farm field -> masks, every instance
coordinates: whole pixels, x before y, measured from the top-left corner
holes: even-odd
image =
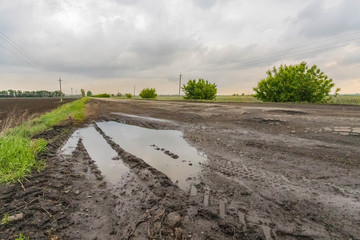
[[[214,101],[203,100],[199,100],[197,101],[210,102],[234,102],[253,103],[261,103],[261,101],[250,95],[239,96],[227,95],[218,95]],[[339,95],[334,99],[332,103],[336,104],[360,105],[360,95]],[[164,101],[186,101],[193,102],[196,100],[186,100],[176,95],[158,95],[156,99],[153,100]],[[126,99],[126,97],[114,97],[112,98],[119,99]],[[133,99],[141,99],[141,97],[137,96]]]
[[[29,118],[46,112],[52,110],[61,105],[75,100],[76,99],[70,98],[64,98],[62,103],[60,103],[58,98],[0,98],[0,131],[5,123],[11,126],[21,123],[21,121]]]
[[[360,234],[360,181],[358,177],[360,169],[360,106],[302,104],[189,102],[183,101],[142,101],[109,98],[111,99],[92,99],[88,104],[88,118],[82,126],[62,126],[43,134],[50,142],[46,155],[48,168],[39,173],[35,173],[21,184],[0,186],[0,213],[21,214],[21,220],[0,226],[0,239],[7,239],[21,232],[35,239],[266,239],[357,239]],[[165,160],[169,163],[158,165]]]

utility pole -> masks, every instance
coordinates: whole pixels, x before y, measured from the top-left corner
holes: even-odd
[[[133,95],[135,98],[135,86],[134,84],[134,90]]]
[[[180,72],[179,78],[180,76],[179,81],[179,99],[180,97],[181,83],[181,79],[182,75]]]
[[[58,80],[59,81],[60,89],[60,102],[62,102],[62,91],[61,82],[64,80],[61,80],[60,76]]]
[[[71,88],[71,95],[73,95],[73,88]]]

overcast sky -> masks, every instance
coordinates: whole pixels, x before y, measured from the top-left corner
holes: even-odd
[[[0,89],[36,90],[41,89],[54,90],[58,89],[57,78],[61,76],[65,93],[70,93],[71,88],[78,92],[81,87],[94,93],[107,92],[132,92],[135,84],[137,90],[147,87],[156,88],[159,94],[173,94],[178,92],[178,82],[180,71],[183,76],[183,81],[201,77],[217,84],[219,94],[250,93],[259,80],[266,77],[266,71],[274,65],[287,64],[296,64],[305,60],[310,65],[316,64],[342,89],[341,93],[360,93],[360,0],[354,0],[179,0],[58,0],[0,0]]]

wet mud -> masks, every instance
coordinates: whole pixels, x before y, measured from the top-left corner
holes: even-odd
[[[266,239],[360,239],[360,233],[360,158],[360,106],[346,106],[287,104],[230,104],[138,101],[128,100],[103,101],[94,99],[89,104],[91,112],[86,123],[82,127],[62,126],[43,135],[52,140],[46,155],[48,166],[44,171],[32,175],[23,185],[15,184],[0,186],[0,211],[13,216],[20,214],[21,218],[0,227],[0,239],[13,239],[21,232],[33,239]],[[172,174],[161,168],[163,161],[177,164],[169,166],[178,170],[176,174],[185,175],[195,169],[196,177],[186,177],[186,185],[180,186]],[[169,138],[161,142],[154,131],[172,132],[186,143],[186,151],[179,142],[173,144]],[[205,159],[198,160],[193,156],[186,156],[190,148]],[[136,130],[148,132],[150,137],[135,137]],[[153,163],[159,158],[160,166]],[[123,131],[116,132],[123,127]]]

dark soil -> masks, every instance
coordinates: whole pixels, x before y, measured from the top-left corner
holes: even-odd
[[[25,119],[32,116],[41,114],[54,109],[63,104],[76,100],[77,99],[71,98],[64,98],[62,102],[57,98],[0,98],[0,129],[2,129],[2,125],[4,120],[10,115],[8,114],[15,115],[12,117],[21,117]]]
[[[22,219],[0,226],[0,239],[14,239],[21,232],[33,239],[267,239],[360,239],[360,157],[360,106],[348,106],[295,104],[270,104],[158,102],[154,101],[110,100],[93,100],[89,103],[88,122],[110,120],[155,129],[175,129],[183,131],[187,141],[208,156],[208,161],[203,167],[201,182],[197,187],[197,194],[193,195],[178,188],[167,176],[148,165],[134,153],[128,153],[97,128],[111,147],[118,153],[121,160],[132,170],[116,186],[107,181],[88,154],[81,141],[72,155],[67,157],[61,156],[56,152],[75,128],[69,123],[65,126],[58,127],[42,135],[51,140],[46,156],[48,167],[40,173],[35,173],[22,184],[0,185],[0,213],[12,215],[23,213]],[[112,114],[118,112],[171,120],[171,122],[158,122]]]

